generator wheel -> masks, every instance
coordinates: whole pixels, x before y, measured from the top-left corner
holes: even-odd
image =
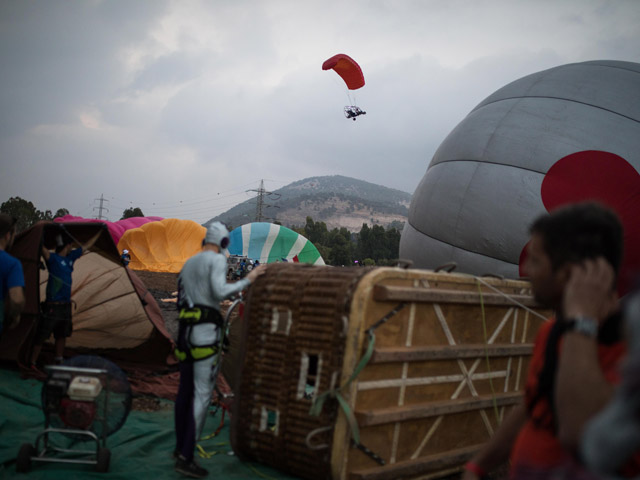
[[[30,470],[31,464],[31,459],[36,453],[35,447],[29,443],[24,443],[20,448],[18,455],[16,459],[16,471],[20,473],[26,473]]]
[[[97,454],[96,472],[104,473],[108,472],[109,468],[110,460],[110,450],[107,448],[99,448]]]

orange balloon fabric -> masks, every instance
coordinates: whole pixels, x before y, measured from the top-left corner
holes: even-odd
[[[134,270],[179,273],[186,260],[201,251],[202,241],[205,236],[206,228],[193,221],[177,219],[165,219],[160,221],[147,223],[138,228],[127,230],[118,243],[118,247],[120,251],[127,249],[132,257],[128,267]]]

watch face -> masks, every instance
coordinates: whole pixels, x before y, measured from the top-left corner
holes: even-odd
[[[571,321],[570,325],[570,329],[578,332],[590,337],[595,338],[598,333],[598,326],[597,321],[591,318],[585,317],[577,317]]]

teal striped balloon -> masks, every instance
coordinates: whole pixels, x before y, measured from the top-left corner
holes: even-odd
[[[230,245],[228,249],[230,254],[245,256],[253,260],[258,260],[262,263],[272,263],[278,261],[289,261],[319,265],[325,265],[324,261],[316,247],[305,237],[283,226],[264,222],[254,222],[234,229],[230,234]]]

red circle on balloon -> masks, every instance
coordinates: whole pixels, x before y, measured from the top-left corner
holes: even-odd
[[[557,161],[546,174],[541,187],[541,195],[544,206],[548,212],[564,205],[586,201],[597,201],[612,208],[620,217],[624,230],[624,255],[618,283],[618,290],[621,295],[629,292],[640,270],[640,175],[634,167],[621,156],[606,151],[588,150],[570,154]],[[526,255],[526,244],[520,255],[519,264],[520,275],[524,276],[523,266]]]

